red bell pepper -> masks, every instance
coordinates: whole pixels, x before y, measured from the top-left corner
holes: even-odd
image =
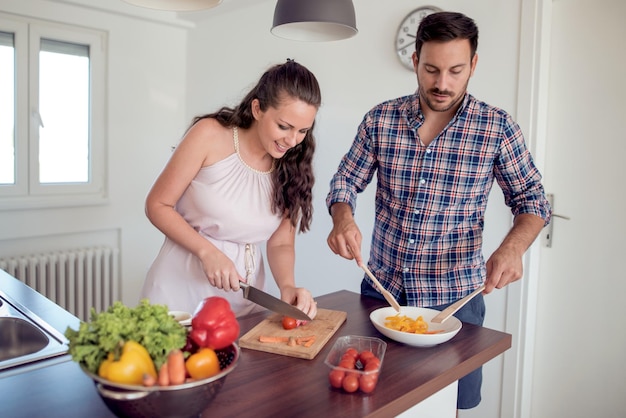
[[[208,347],[214,349],[220,349],[228,347],[238,338],[240,329],[239,324],[227,300],[221,297],[214,296],[205,298],[197,311],[192,318],[190,336],[193,341],[200,347]]]

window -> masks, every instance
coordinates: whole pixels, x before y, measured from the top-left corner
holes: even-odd
[[[105,71],[104,34],[96,31],[16,17],[0,14],[0,209],[8,209],[102,203],[106,198],[105,183]]]
[[[10,33],[0,32],[0,184],[13,184],[15,181],[15,152],[13,135],[15,115],[14,109],[15,97],[14,93],[15,75],[14,42],[14,35]]]

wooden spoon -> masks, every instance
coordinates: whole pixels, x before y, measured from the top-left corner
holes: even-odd
[[[468,295],[459,300],[448,307],[442,311],[430,320],[430,322],[435,323],[442,323],[460,309],[468,302],[474,297],[480,293],[486,288],[484,284],[478,288]]]
[[[381,293],[390,305],[398,312],[400,312],[400,306],[391,293],[385,289],[382,285],[371,272],[365,264],[360,266],[375,284]]]

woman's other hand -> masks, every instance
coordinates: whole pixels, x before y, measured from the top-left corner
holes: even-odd
[[[317,315],[317,304],[309,290],[302,288],[298,288],[290,286],[281,289],[281,299],[290,304],[295,306],[306,314],[312,319]]]

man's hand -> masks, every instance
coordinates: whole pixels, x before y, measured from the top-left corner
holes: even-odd
[[[487,277],[485,283],[484,295],[490,293],[494,288],[501,289],[507,285],[522,278],[523,270],[522,256],[516,252],[501,246],[490,256],[486,263]]]
[[[335,253],[349,260],[354,259],[360,267],[363,263],[361,252],[361,248],[362,236],[360,231],[353,218],[351,208],[347,203],[334,203],[331,208],[331,214],[333,221],[333,228],[328,237],[327,242],[331,250]]]
[[[529,214],[521,214],[515,217],[514,225],[498,248],[488,259],[486,265],[487,274],[484,294],[488,294],[495,288],[500,289],[505,287],[505,286],[522,278],[523,272],[523,256],[526,251],[534,241],[544,226],[544,220],[537,216]]]

